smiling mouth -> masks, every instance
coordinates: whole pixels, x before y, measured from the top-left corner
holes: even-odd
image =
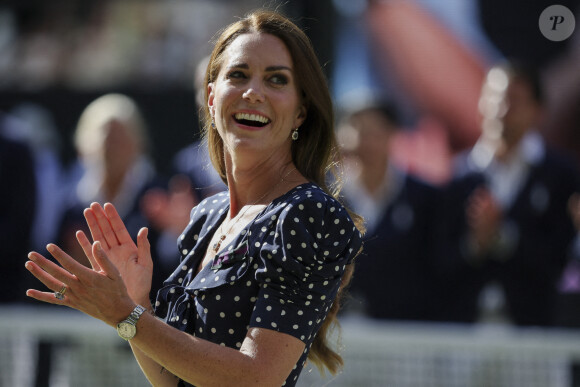
[[[243,113],[236,113],[234,116],[235,121],[240,124],[253,127],[263,127],[270,123],[270,121],[267,117],[255,114]]]

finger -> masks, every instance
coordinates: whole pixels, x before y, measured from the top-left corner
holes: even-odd
[[[36,300],[52,304],[59,305],[66,305],[64,300],[60,300],[55,297],[55,293],[53,292],[43,292],[33,289],[28,289],[26,293],[27,296],[36,299]]]
[[[95,211],[91,208],[86,208],[83,213],[89,227],[93,241],[97,240],[101,241],[105,244],[107,248],[109,247],[106,241],[102,231],[99,225]]]
[[[95,259],[97,263],[108,278],[113,279],[120,277],[120,275],[117,269],[114,265],[109,259],[102,247],[100,241],[95,241],[92,246],[92,252]]]
[[[145,257],[150,255],[150,244],[147,237],[148,237],[148,228],[144,227],[139,230],[137,237],[138,256],[141,257]]]
[[[25,266],[27,270],[49,289],[56,292],[62,289],[63,285],[63,281],[56,278],[45,270],[37,263],[31,260],[26,262]],[[33,256],[28,256],[32,259],[33,259]]]
[[[94,212],[100,229],[105,239],[100,241],[107,244],[104,245],[105,248],[119,245],[119,242],[115,234],[107,216],[104,210],[99,203],[92,203],[90,207]]]
[[[89,261],[93,270],[97,271],[101,270],[98,264],[94,258],[92,252],[92,245],[86,236],[84,232],[79,230],[76,234],[76,237],[78,242]]]
[[[75,280],[75,276],[68,271],[64,268],[58,265],[52,261],[46,258],[42,255],[36,252],[31,252],[28,256],[29,260],[33,263],[43,271],[52,277],[60,284],[65,283],[69,283]],[[54,287],[49,287],[52,289]]]
[[[69,273],[67,278],[60,278],[62,268],[55,265],[59,270],[55,272],[51,265],[47,271],[58,279],[62,279],[64,283],[69,285],[77,279],[85,281],[89,273],[93,273],[93,271],[80,263],[65,252],[58,246],[53,244],[48,244],[47,249],[49,252]]]
[[[131,237],[124,223],[115,208],[111,203],[106,203],[104,206],[104,210],[112,229],[116,236],[116,238],[121,244],[129,242],[133,242],[132,241]]]

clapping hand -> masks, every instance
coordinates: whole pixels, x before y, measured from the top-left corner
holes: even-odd
[[[32,252],[28,255],[29,260],[25,265],[28,270],[45,285],[55,292],[43,292],[32,288],[27,291],[28,296],[41,301],[53,304],[64,305],[79,310],[108,324],[113,326],[127,316],[133,308],[135,303],[130,298],[124,283],[117,269],[107,257],[100,242],[96,242],[90,246],[91,263],[95,266],[91,269],[81,264],[53,243],[47,246],[48,251],[62,266],[55,263],[36,252]]]
[[[149,305],[148,298],[151,284],[152,270],[152,263],[146,228],[140,230],[137,237],[137,246],[132,240],[120,217],[112,204],[106,204],[103,208],[96,202],[83,212],[95,243],[90,243],[87,237],[81,230],[76,235],[78,241],[91,264],[91,269],[79,263],[56,245],[48,244],[47,250],[61,266],[53,262],[37,252],[31,252],[26,267],[29,271],[53,292],[44,292],[33,289],[27,290],[27,295],[40,301],[49,303],[69,306],[101,320],[113,326],[127,316],[137,303]]]
[[[485,188],[478,188],[472,194],[467,203],[466,214],[467,222],[473,237],[478,247],[481,251],[487,250],[491,245],[498,234],[502,218],[502,212],[498,204],[489,190]]]
[[[94,241],[100,241],[103,249],[107,256],[116,267],[124,281],[130,296],[137,303],[142,302],[144,306],[148,302],[151,285],[153,266],[150,250],[150,245],[147,238],[148,228],[142,228],[137,235],[137,245],[135,245],[114,206],[108,202],[104,207],[97,203],[92,203],[90,207],[83,212]],[[78,231],[76,236],[94,268],[97,263],[91,256],[91,247],[89,241],[82,231]]]

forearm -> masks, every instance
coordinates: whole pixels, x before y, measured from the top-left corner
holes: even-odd
[[[146,372],[147,378],[151,374],[160,373],[162,366],[165,370],[163,374],[172,374],[195,385],[205,386],[213,384],[217,385],[242,385],[240,375],[227,381],[220,378],[234,374],[236,370],[244,369],[248,370],[248,366],[237,365],[243,356],[239,351],[214,344],[169,327],[165,323],[150,316],[143,316],[139,322],[137,336],[131,340],[138,361],[143,361],[148,368]],[[158,375],[151,375],[152,379],[163,378]],[[138,356],[135,349],[140,352]],[[160,324],[166,325],[161,328]],[[223,353],[218,355],[218,351]]]
[[[135,345],[131,339],[129,343],[133,352],[134,356],[138,363],[142,371],[152,386],[159,387],[175,387],[179,379],[150,357]],[[153,316],[154,316],[153,309],[148,298],[146,297],[140,297],[140,301],[139,304],[146,308],[147,312]]]
[[[135,345],[131,344],[131,348],[136,359],[142,371],[152,386],[159,387],[176,387],[178,380],[178,378],[148,356]]]
[[[137,334],[131,341],[132,346],[141,351],[149,360],[141,358],[152,363],[146,363],[148,373],[160,372],[159,366],[163,367],[170,373],[192,384],[199,386],[215,386],[234,385],[238,386],[273,385],[281,385],[304,350],[304,344],[295,338],[272,331],[260,331],[250,330],[240,350],[219,345],[175,329],[150,315],[145,315],[139,320]]]

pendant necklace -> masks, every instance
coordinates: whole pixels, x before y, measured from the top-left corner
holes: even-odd
[[[235,217],[235,220],[228,229],[227,232],[222,232],[218,240],[213,244],[212,248],[215,254],[217,254],[220,248],[222,243],[226,238],[227,235],[231,232],[233,228],[248,210],[251,207],[259,202],[263,199],[270,193],[274,191],[281,183],[283,181],[297,168],[293,168],[280,179],[277,184],[275,184],[272,188],[262,195],[262,196],[252,203],[246,206],[242,212]],[[222,230],[223,223],[218,230]]]

